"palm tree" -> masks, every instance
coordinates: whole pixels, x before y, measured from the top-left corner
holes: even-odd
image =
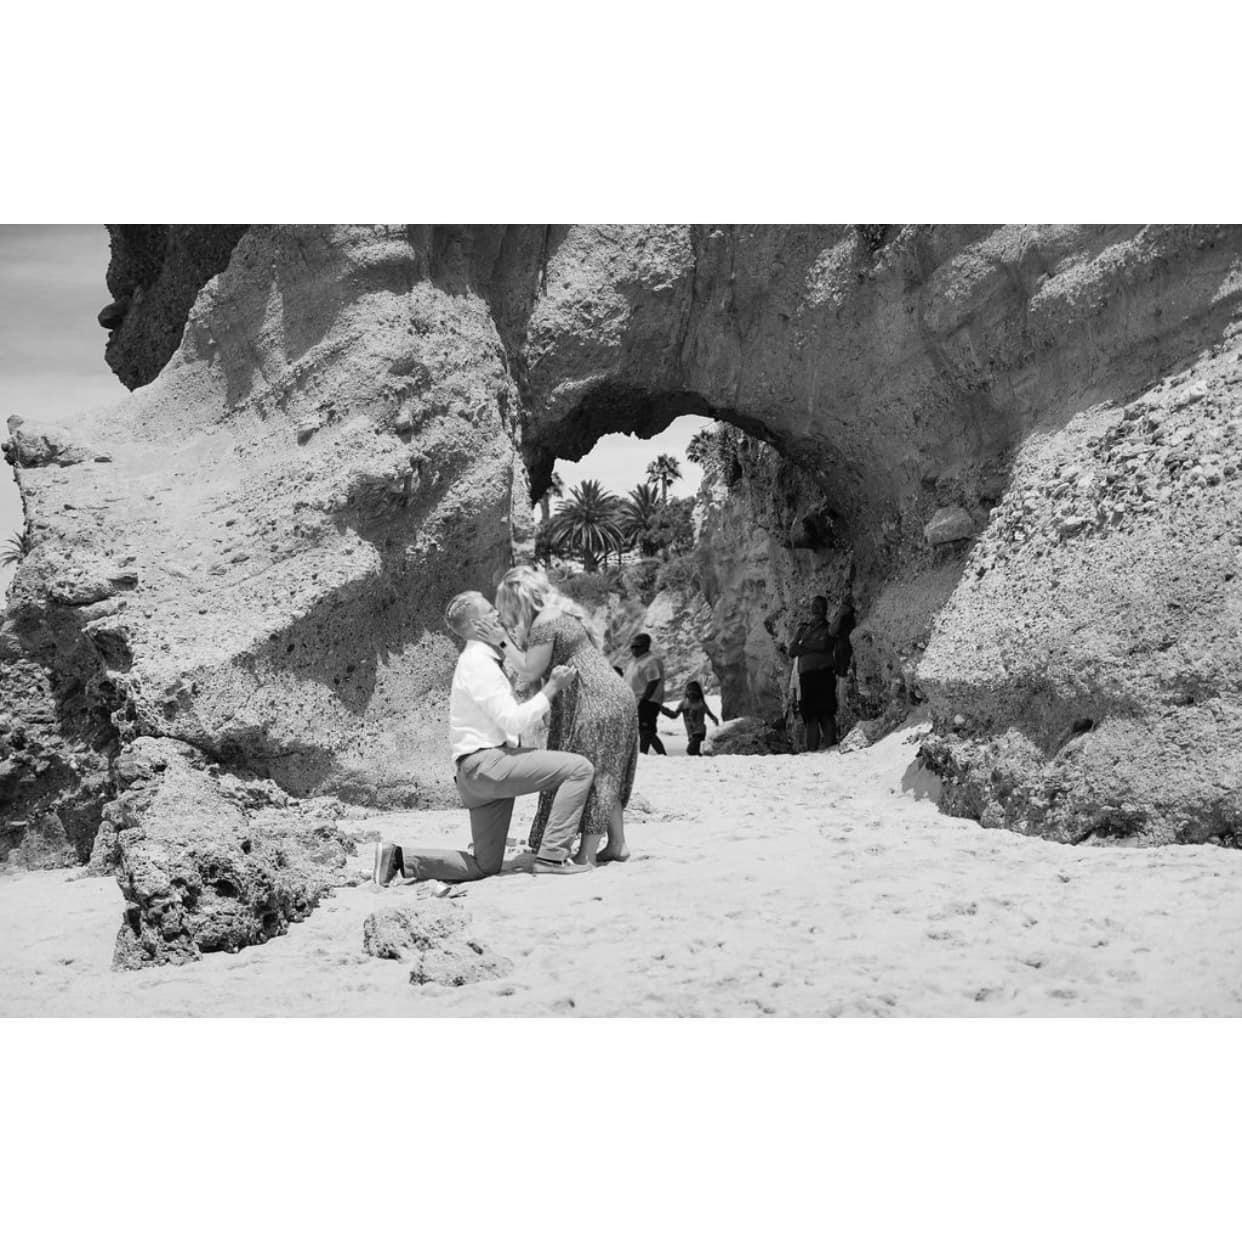
[[[547,487],[539,500],[542,522],[545,527],[550,522],[550,502],[552,497],[561,498],[564,494],[565,488],[563,480],[559,474],[554,472]]]
[[[534,558],[536,562],[550,568],[554,559],[563,555],[565,550],[557,535],[555,527],[552,521],[540,523],[536,528],[534,546]]]
[[[687,445],[686,452],[688,460],[703,467],[714,450],[719,424],[713,424],[695,433]]]
[[[646,537],[663,504],[654,484],[646,483],[635,486],[622,503],[622,530],[628,546],[638,545],[643,555],[649,556],[654,554]]]
[[[560,504],[548,528],[552,538],[582,559],[584,571],[595,572],[601,557],[605,560],[610,552],[620,550],[624,543],[621,501],[613,493],[607,492],[597,480],[586,480],[570,491],[569,499]]]
[[[24,531],[11,534],[0,548],[0,566],[6,566],[20,562],[30,552],[30,545],[29,536]]]
[[[681,472],[677,457],[667,454],[662,454],[647,466],[647,478],[650,483],[659,485],[661,489],[661,499],[666,502],[668,489],[671,483],[681,478]]]

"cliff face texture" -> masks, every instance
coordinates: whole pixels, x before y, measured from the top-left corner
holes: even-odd
[[[1205,839],[1237,825],[1240,735],[1237,433],[1242,229],[1227,227],[656,226],[252,227],[141,239],[114,233],[112,363],[136,391],[117,408],[67,432],[21,425],[10,430],[33,546],[10,591],[7,668],[42,678],[44,711],[78,761],[34,775],[24,750],[3,741],[10,818],[31,823],[70,806],[82,840],[110,794],[111,760],[141,736],[188,744],[221,772],[274,782],[289,792],[393,806],[448,799],[444,693],[455,649],[439,622],[445,600],[464,587],[487,589],[529,542],[529,506],[558,458],[579,458],[607,431],[657,432],[682,413],[717,417],[743,430],[705,538],[711,653],[730,712],[769,713],[786,673],[779,646],[804,598],[852,589],[858,606],[859,714],[879,714],[889,696],[926,696],[937,724],[926,750],[952,805],[998,825],[1065,838]],[[25,710],[9,696],[10,739]]]
[[[465,581],[489,582],[510,563],[510,543],[523,541],[525,480],[510,427],[519,396],[490,308],[470,287],[473,253],[400,229],[254,229],[237,244],[227,271],[202,289],[176,355],[158,377],[92,426],[73,429],[93,445],[87,458],[68,468],[28,458],[21,475],[35,547],[10,592],[10,621],[24,646],[62,677],[94,682],[90,697],[122,742],[144,735],[178,738],[228,767],[277,781],[292,793],[337,792],[361,802],[417,802],[447,784],[446,764],[422,761],[443,746],[443,713],[414,706],[438,699],[453,646],[439,624],[444,602]],[[35,434],[18,427],[12,435],[19,461]]]
[[[140,225],[111,225],[111,255],[106,280],[114,300],[99,313],[99,323],[110,332],[105,358],[116,374],[130,389],[153,381],[178,348],[186,320],[203,284],[226,267],[233,250],[248,226]]]
[[[1242,822],[1242,715],[1238,698],[1242,679],[1242,487],[1237,470],[1242,457],[1242,325],[1235,326],[1181,369],[1126,402],[1099,404],[1029,437],[1018,456],[1008,494],[969,556],[959,587],[938,619],[919,674],[942,726],[924,748],[924,758],[947,781],[944,805],[994,825],[1068,841],[1117,838],[1156,842],[1235,840]]]

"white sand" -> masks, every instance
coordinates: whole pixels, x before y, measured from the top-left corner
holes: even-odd
[[[637,794],[651,809],[630,817],[632,861],[572,879],[511,874],[468,886],[456,904],[471,911],[476,937],[515,963],[509,978],[460,988],[409,985],[406,964],[369,958],[361,948],[362,920],[378,907],[419,900],[419,885],[380,891],[365,883],[336,891],[311,918],[269,944],[183,966],[122,974],[109,968],[123,904],[115,882],[64,871],[0,876],[0,1015],[7,1016],[758,1016],[1242,1016],[1242,853],[1204,846],[1146,850],[1064,847],[947,817],[903,787],[918,731],[913,728],[854,755],[640,759]],[[360,833],[380,828],[408,843],[462,845],[467,838],[465,813],[437,810],[356,822]],[[513,821],[520,836],[534,808],[523,799]],[[684,752],[680,721],[662,730]],[[370,849],[362,845],[357,872],[369,871]]]

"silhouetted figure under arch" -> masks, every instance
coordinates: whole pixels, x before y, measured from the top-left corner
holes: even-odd
[[[805,725],[807,751],[815,751],[831,745],[836,743],[836,726],[835,717],[837,708],[835,651],[836,637],[827,619],[827,598],[819,594],[811,600],[811,618],[800,625],[789,647],[789,654],[799,660],[799,698],[800,712]]]

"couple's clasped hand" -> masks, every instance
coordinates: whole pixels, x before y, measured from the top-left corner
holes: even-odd
[[[551,698],[577,677],[577,671],[569,665],[559,665],[552,669],[543,688],[545,694]]]

